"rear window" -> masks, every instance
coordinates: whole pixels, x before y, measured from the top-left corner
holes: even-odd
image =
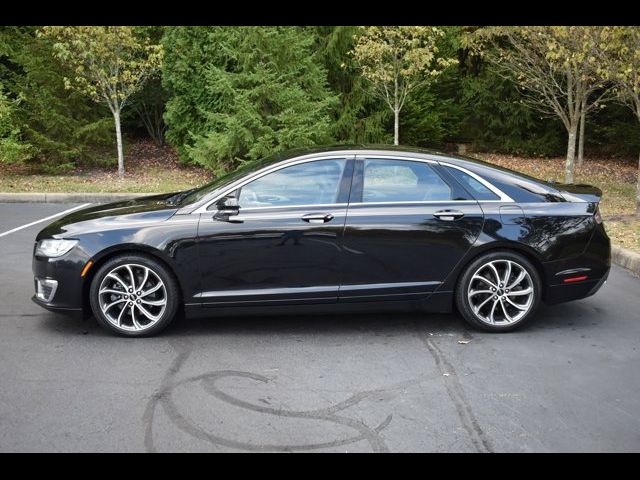
[[[451,187],[426,163],[406,160],[384,159],[366,159],[364,166],[363,203],[390,202],[413,202],[450,200],[452,196]]]

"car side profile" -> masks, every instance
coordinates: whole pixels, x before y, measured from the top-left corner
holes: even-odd
[[[549,183],[474,159],[420,149],[368,146],[344,146],[278,155],[251,163],[202,187],[182,192],[147,197],[81,209],[53,222],[37,235],[33,259],[36,292],[32,300],[51,311],[95,317],[107,330],[130,337],[157,334],[178,315],[209,317],[236,315],[386,311],[458,312],[473,327],[494,332],[510,331],[530,320],[541,301],[550,304],[590,297],[606,282],[610,267],[610,243],[598,210],[602,192],[593,186]]]

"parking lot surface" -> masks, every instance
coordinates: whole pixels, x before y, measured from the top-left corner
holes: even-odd
[[[48,221],[2,235],[8,231],[77,206],[72,204],[0,204],[0,451],[210,451],[455,452],[640,451],[640,279],[615,266],[606,285],[592,298],[552,307],[543,306],[530,324],[511,334],[487,334],[468,330],[456,315],[382,314],[377,315],[248,317],[177,321],[157,338],[129,339],[112,336],[98,327],[94,320],[75,320],[47,312],[30,301],[33,291],[31,259],[35,235]]]

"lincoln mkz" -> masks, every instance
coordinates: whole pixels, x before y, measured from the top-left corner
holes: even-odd
[[[606,280],[610,267],[610,244],[598,208],[602,192],[593,186],[547,182],[469,158],[418,149],[366,146],[349,146],[283,154],[247,164],[207,185],[184,192],[156,195],[78,210],[51,223],[37,235],[33,258],[36,303],[52,311],[94,317],[106,329],[125,336],[143,336],[158,333],[178,315],[208,317],[239,315],[342,313],[370,311],[457,312],[473,327],[494,332],[510,331],[530,320],[540,303],[552,304],[585,298],[597,292]]]

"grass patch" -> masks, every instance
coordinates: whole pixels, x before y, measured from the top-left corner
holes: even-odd
[[[640,254],[640,220],[637,216],[631,217],[630,216],[626,218],[614,217],[605,221],[605,228],[613,243],[620,246],[634,251]]]
[[[78,167],[67,173],[57,175],[31,172],[25,167],[4,165],[0,162],[0,192],[79,192],[102,193],[161,193],[179,191],[195,187],[211,181],[214,177],[211,173],[201,168],[183,165],[179,161],[176,154],[170,147],[160,148],[156,147],[150,142],[137,142],[126,148],[125,163],[126,175],[121,179],[117,173],[117,166],[108,165],[103,161],[102,166]]]
[[[210,177],[205,174],[187,171],[152,168],[141,172],[128,172],[122,180],[117,174],[98,171],[93,171],[86,174],[49,175],[39,174],[27,176],[23,175],[11,174],[0,176],[0,192],[70,192],[113,193],[118,192],[139,193],[170,192],[188,189],[206,183]]]

